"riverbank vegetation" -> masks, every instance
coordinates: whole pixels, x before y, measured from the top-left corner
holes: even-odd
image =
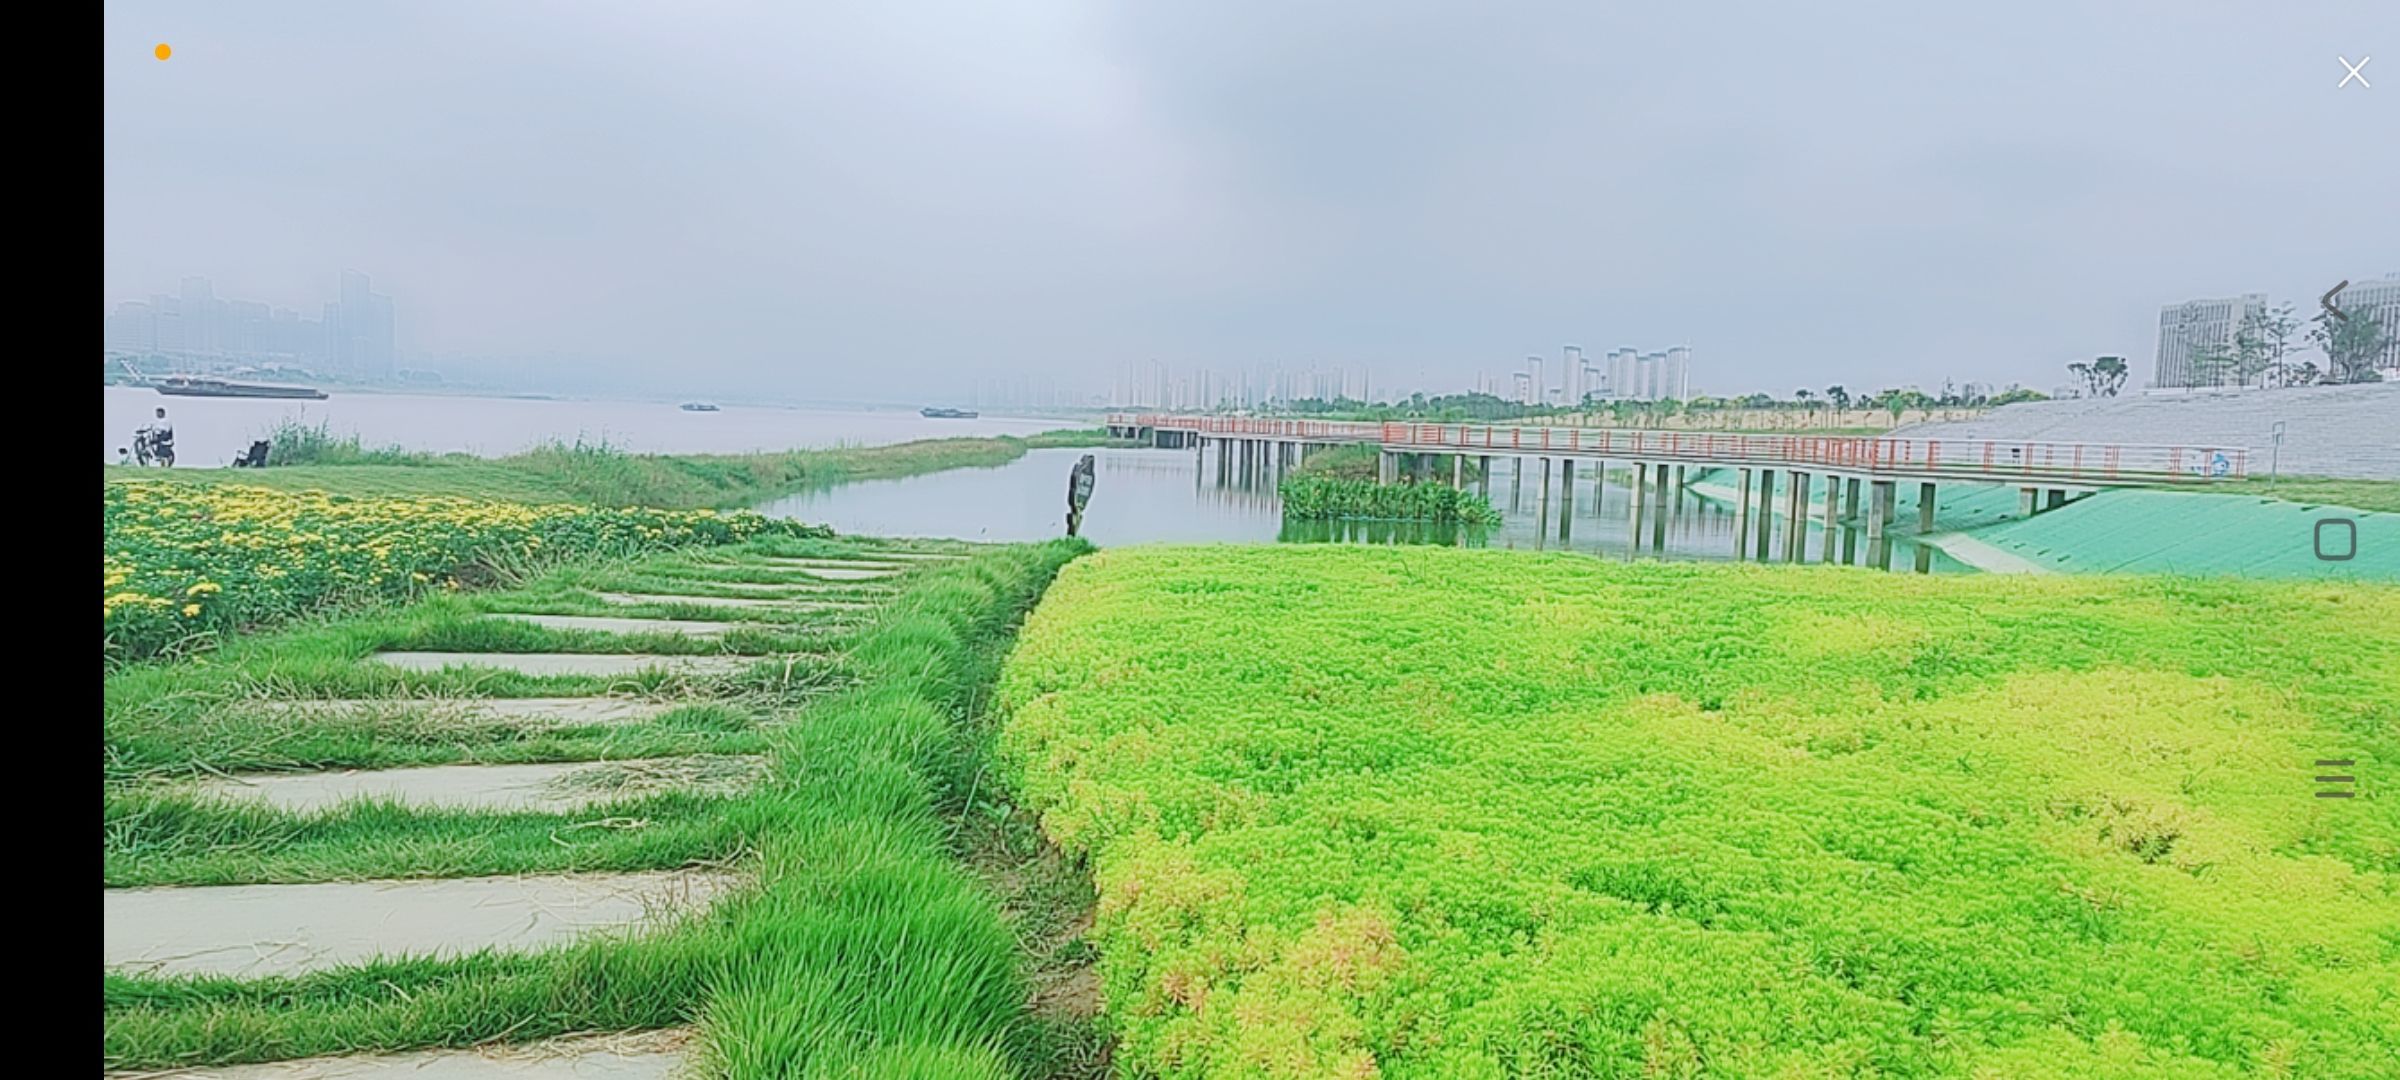
[[[735,873],[742,884],[706,913],[641,936],[600,936],[546,952],[387,960],[301,975],[245,979],[110,973],[103,978],[104,1069],[154,1069],[688,1026],[700,1074],[732,1076],[1085,1076],[1097,1037],[1028,1007],[1029,937],[1064,943],[1055,909],[1034,923],[996,900],[1073,904],[1072,874],[1032,875],[1057,893],[1047,900],[995,886],[969,868],[977,839],[1016,817],[984,766],[983,706],[1019,619],[1080,542],[977,549],[967,561],[912,566],[895,589],[839,588],[876,602],[864,623],[831,626],[800,612],[767,636],[683,645],[758,656],[750,672],[712,680],[497,676],[492,672],[403,673],[369,661],[380,648],[605,649],[608,640],[480,620],[482,611],[550,609],[616,574],[657,581],[707,566],[741,581],[772,577],[779,558],[842,542],[772,537],[710,552],[556,571],[519,590],[447,598],[269,635],[237,637],[210,658],[124,666],[105,676],[106,872],[110,884],[255,883],[551,871],[711,869]],[[764,757],[762,777],[734,794],[644,793],[571,814],[435,811],[379,803],[314,815],[204,801],[170,786],[180,779],[262,769],[343,769],[455,760],[589,761],[672,754]],[[556,696],[606,692],[678,706],[625,724],[430,723],[409,708],[440,698]],[[274,706],[364,697],[390,701],[392,712],[341,717]],[[651,652],[671,650],[670,638],[627,638]],[[836,634],[798,649],[791,635]]]
[[[146,656],[169,648],[198,646],[234,630],[267,625],[330,606],[396,599],[490,581],[532,567],[568,559],[621,556],[697,544],[725,544],[762,536],[828,536],[831,531],[745,512],[608,509],[562,504],[533,505],[454,497],[354,498],[235,485],[194,485],[168,481],[131,481],[103,485],[104,655],[113,658]]]
[[[2400,514],[2400,481],[2289,476],[2277,478],[2253,478],[2240,481],[2209,483],[2203,490],[2213,493],[2260,495],[2303,504],[2333,506]]]
[[[1502,520],[1498,511],[1474,491],[1433,483],[1378,484],[1372,481],[1294,475],[1279,484],[1282,513],[1287,520],[1343,520],[1356,519],[1492,525]]]
[[[1408,398],[1374,403],[1346,398],[1293,400],[1262,410],[1261,415],[1352,421],[1416,421],[1438,423],[1517,423],[1596,427],[1728,431],[1767,431],[1785,434],[1877,434],[1907,423],[1969,419],[1999,405],[2046,399],[2044,394],[2022,388],[1991,394],[1945,385],[1938,394],[1900,387],[1858,395],[1837,384],[1819,391],[1802,387],[1786,400],[1761,392],[1738,397],[1694,396],[1688,399],[1594,401],[1578,404],[1529,404],[1479,392],[1429,396],[1419,393]]]
[[[600,443],[553,443],[498,459],[459,454],[433,455],[365,447],[354,437],[335,437],[328,429],[289,425],[273,434],[271,442],[292,447],[293,457],[272,449],[266,469],[177,469],[171,478],[190,484],[228,483],[352,495],[460,495],[525,502],[567,502],[689,510],[748,506],[796,491],[860,480],[905,477],[957,468],[1001,466],[1033,449],[1131,444],[1108,438],[1105,429],[1065,430],[1034,435],[934,439],[871,447],[840,447],[767,453],[687,455],[636,454]],[[111,466],[104,471],[109,482],[159,477],[159,470]]]
[[[1095,868],[1100,979],[1126,1068],[1155,1075],[1430,1078],[1534,1076],[2384,1077],[2400,1050],[2389,1008],[2400,996],[2400,817],[2374,798],[2312,799],[2311,760],[2400,757],[2400,589],[2158,578],[1930,578],[1806,568],[1602,561],[1565,554],[1313,546],[1112,549],[1068,567],[1027,624],[1002,679],[1003,761],[1054,841]]]

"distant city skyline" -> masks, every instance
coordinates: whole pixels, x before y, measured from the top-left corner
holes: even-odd
[[[335,278],[335,299],[322,302],[313,320],[299,311],[262,302],[218,297],[210,278],[198,275],[183,277],[178,293],[152,293],[145,299],[119,300],[104,310],[104,351],[129,355],[287,365],[352,379],[391,380],[398,375],[397,316],[392,296],[373,292],[368,274],[345,268]]]

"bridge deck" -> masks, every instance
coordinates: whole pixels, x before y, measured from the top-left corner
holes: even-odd
[[[1110,427],[1183,432],[1207,437],[1326,443],[1374,443],[1394,452],[1530,455],[1859,474],[1893,479],[1966,480],[2007,484],[2094,487],[2200,484],[2247,477],[2248,450],[2240,447],[2084,443],[1873,436],[1824,436],[1475,424],[1382,423],[1161,414],[1111,414]]]

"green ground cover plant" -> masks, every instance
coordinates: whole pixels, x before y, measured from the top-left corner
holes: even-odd
[[[1567,554],[1301,546],[1112,549],[1068,567],[1027,624],[1002,678],[1004,768],[1053,841],[1093,867],[1100,979],[1126,1067],[1166,1077],[2390,1077],[2400,1051],[2400,812],[2377,790],[2347,800],[2314,799],[2314,759],[2400,760],[2400,588],[2161,578],[1925,578],[1828,568],[1605,562]]]
[[[1299,520],[1367,519],[1421,521],[1483,525],[1498,524],[1501,514],[1475,491],[1434,483],[1377,484],[1371,481],[1311,476],[1294,476],[1278,485],[1284,517]]]

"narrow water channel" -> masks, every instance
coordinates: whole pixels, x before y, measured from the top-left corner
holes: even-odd
[[[1580,471],[1570,494],[1554,475],[1545,500],[1536,464],[1496,458],[1488,497],[1504,520],[1489,528],[1364,521],[1284,523],[1272,470],[1243,471],[1237,462],[1219,462],[1215,451],[1134,449],[1038,450],[1003,466],[954,470],[900,479],[866,481],[796,494],[760,506],[768,514],[824,523],[847,533],[1011,542],[1063,536],[1068,472],[1081,453],[1094,453],[1098,474],[1083,528],[1086,536],[1102,546],[1158,542],[1315,542],[1420,543],[1532,550],[1572,550],[1602,556],[1728,561],[1736,557],[1734,509],[1689,491],[1671,492],[1664,515],[1645,507],[1640,551],[1635,553],[1629,477],[1615,472],[1603,483]],[[1862,529],[1842,528],[1832,533],[1833,561],[1863,564],[1870,554]],[[1813,522],[1801,540],[1805,561],[1825,561],[1826,532]],[[1891,568],[1914,569],[1917,547],[1903,537],[1892,544]],[[1931,572],[1958,572],[1968,569],[1937,550],[1927,549]],[[1770,561],[1784,561],[1788,555],[1780,520],[1770,531]]]

